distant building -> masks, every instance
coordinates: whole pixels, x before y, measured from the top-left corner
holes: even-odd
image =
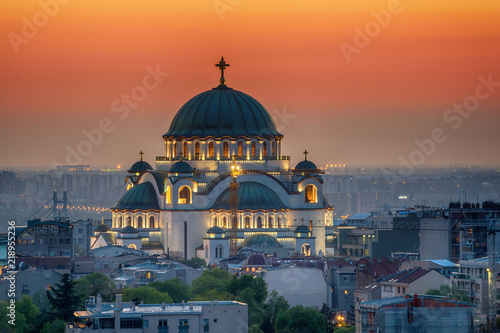
[[[335,310],[350,310],[354,305],[354,293],[356,289],[356,262],[350,261],[340,261],[336,262],[327,262],[328,269],[327,272],[327,282],[329,293],[328,306]]]
[[[86,311],[75,311],[75,324],[66,326],[66,333],[75,333],[88,331],[97,332],[120,332],[124,331],[134,333],[201,332],[227,332],[244,333],[248,332],[248,304],[231,301],[193,302],[178,304],[137,304],[129,303],[123,304],[122,295],[118,294],[115,303],[103,303],[100,296],[92,297],[86,303]]]
[[[432,270],[419,269],[413,270],[406,270],[397,273],[380,281],[380,283],[382,290],[381,298],[388,298],[410,294],[425,294],[430,288],[438,289],[443,285],[449,285],[449,279],[436,271]]]
[[[38,219],[28,221],[27,227],[16,228],[16,241],[17,239],[16,252],[17,255],[39,256],[65,256],[69,257],[73,255],[73,239],[72,226],[69,222],[61,221],[42,221]]]
[[[395,274],[401,270],[401,264],[406,260],[401,258],[362,258],[357,262],[356,267],[356,285],[357,289],[364,287],[373,283],[373,282],[380,281],[384,278]]]
[[[16,284],[15,293],[15,297],[18,301],[23,295],[28,295],[32,297],[39,291],[44,292],[51,289],[52,286],[60,282],[62,275],[71,271],[69,269],[48,269],[39,267],[37,268],[28,268],[12,272],[2,275],[0,282],[0,297],[3,301],[9,299],[8,295],[10,288],[10,276],[14,275]]]
[[[322,270],[313,268],[290,267],[281,269],[271,269],[266,272],[263,277],[268,286],[269,291],[275,290],[288,301],[291,306],[300,304],[304,306],[316,306],[321,309],[323,303],[327,303],[327,286]]]
[[[454,263],[449,260],[445,259],[436,259],[434,260],[427,260],[407,261],[402,264],[402,269],[406,270],[410,270],[418,268],[421,268],[430,270],[434,270],[447,277],[451,277],[454,272],[458,272],[459,265]]]
[[[470,333],[474,332],[474,304],[449,300],[440,297],[416,294],[413,296],[403,296],[365,302],[359,303],[356,313],[356,333],[372,333],[379,332],[390,333],[413,332],[437,332]]]

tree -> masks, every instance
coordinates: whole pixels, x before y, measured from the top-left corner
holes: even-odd
[[[234,300],[234,296],[231,294],[225,291],[221,291],[221,292],[215,289],[213,289],[201,294],[199,294],[191,298],[192,301],[209,301],[218,300],[223,301]]]
[[[23,331],[28,332],[34,332],[38,331],[38,326],[41,325],[41,312],[39,308],[35,304],[30,296],[25,295],[20,300],[16,302],[16,310],[19,314],[23,315],[26,321],[26,325]],[[15,326],[18,326],[17,322]]]
[[[178,278],[174,278],[164,281],[154,281],[149,283],[148,285],[154,288],[160,292],[164,292],[168,293],[175,303],[179,303],[184,300],[189,300],[190,296],[189,288]]]
[[[312,333],[326,333],[326,317],[311,307],[304,307],[301,305],[297,305],[286,311],[281,310],[276,317],[276,321],[275,332],[289,332]]]
[[[85,304],[85,300],[89,299],[90,296],[96,296],[100,294],[104,302],[111,302],[115,300],[115,286],[112,280],[107,276],[101,273],[93,273],[77,280],[75,286],[75,290],[81,301],[80,305],[82,306]]]
[[[180,262],[186,265],[194,268],[198,268],[207,267],[207,265],[206,261],[202,258],[201,258],[194,257],[190,259],[186,261],[187,260],[181,260]]]
[[[216,269],[204,271],[201,276],[192,281],[191,292],[193,296],[199,295],[204,293],[210,290],[215,289],[220,292],[224,291],[228,292],[228,286],[231,276],[229,272],[222,270]]]
[[[47,291],[47,295],[51,308],[51,313],[54,318],[58,318],[63,320],[67,322],[72,320],[74,311],[78,308],[79,304],[79,298],[74,289],[76,282],[71,280],[69,274],[63,274],[59,283],[54,285],[51,290]]]
[[[184,260],[184,256],[183,252],[179,251],[169,251],[168,256],[169,259],[172,260],[176,261],[180,261]]]
[[[286,312],[289,308],[289,304],[286,299],[282,296],[275,290],[270,293],[268,301],[264,305],[264,307],[266,314],[264,322],[266,325],[266,327],[263,327],[266,332],[274,331],[276,316],[281,310]]]
[[[246,288],[250,288],[254,293],[254,300],[259,304],[263,304],[268,294],[267,287],[267,283],[260,277],[256,277],[249,275],[243,275],[240,279],[235,276],[232,277],[228,285],[228,290],[237,297],[240,292],[246,289]]]
[[[323,303],[321,310],[319,312],[325,315],[327,322],[327,332],[330,333],[334,332],[335,327],[334,325],[335,313],[330,309],[326,303]]]
[[[123,301],[132,301],[136,304],[139,304],[142,300],[146,304],[158,304],[163,302],[168,303],[172,303],[173,301],[169,294],[164,292],[160,292],[154,288],[149,286],[142,286],[135,288],[125,288],[123,291]]]
[[[56,319],[51,322],[46,322],[43,326],[41,333],[64,333],[65,331],[65,322],[59,319]]]
[[[451,287],[448,285],[441,285],[439,289],[429,289],[426,293],[426,295],[444,296],[449,298],[450,299],[457,299],[458,301],[467,302],[472,302],[472,300],[467,294],[465,291],[461,290],[456,286]]]

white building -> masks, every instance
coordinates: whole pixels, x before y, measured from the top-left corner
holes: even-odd
[[[156,169],[141,159],[130,168],[127,180],[128,190],[113,208],[113,232],[123,235],[123,228],[134,228],[142,243],[137,248],[147,251],[161,247],[163,252],[180,251],[187,258],[194,257],[203,244],[204,259],[209,263],[215,263],[229,254],[228,243],[223,239],[229,237],[230,223],[229,190],[231,165],[235,163],[241,169],[238,178],[238,245],[256,233],[270,235],[286,248],[289,254],[320,255],[325,253],[325,227],[332,224],[333,208],[324,197],[322,173],[307,157],[293,168],[290,165],[290,157],[283,155],[281,147],[283,135],[278,132],[270,114],[257,100],[246,94],[225,86],[225,78],[221,76],[220,85],[193,97],[182,106],[172,121],[169,130],[163,135],[164,153],[156,158]],[[207,231],[213,227],[221,228],[226,237],[209,235]],[[123,245],[136,247],[136,242],[126,242],[124,237]],[[222,59],[220,66],[227,66]],[[300,226],[300,232],[294,232]]]
[[[108,333],[125,331],[131,333],[138,332],[142,333],[197,332],[241,333],[248,332],[248,304],[231,301],[196,302],[178,304],[142,304],[136,305],[131,302],[123,304],[122,295],[118,294],[115,303],[102,303],[100,295],[93,297],[87,302],[85,311],[75,311],[75,324],[66,326],[66,333],[75,333],[87,331]]]

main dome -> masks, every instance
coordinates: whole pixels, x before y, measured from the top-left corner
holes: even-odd
[[[164,135],[164,139],[174,138],[176,139],[197,137],[201,139],[210,137],[217,138],[221,138],[226,137],[235,139],[240,137],[245,138],[259,137],[260,138],[281,138],[283,135],[278,132],[271,116],[264,106],[251,96],[223,85],[217,87],[199,94],[195,96],[185,103],[177,113],[172,122],[169,131]]]

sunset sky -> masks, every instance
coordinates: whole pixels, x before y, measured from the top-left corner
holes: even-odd
[[[43,166],[67,163],[68,149],[74,149],[86,138],[83,132],[98,129],[104,118],[108,131],[79,162],[93,166],[130,166],[144,150],[144,159],[153,164],[155,156],[163,154],[162,135],[167,131],[176,112],[189,98],[218,84],[219,72],[214,66],[222,55],[231,66],[226,70],[227,85],[259,100],[272,114],[278,128],[284,135],[283,152],[292,156],[292,166],[303,158],[302,151],[308,149],[310,159],[320,165],[328,163],[398,165],[400,160],[425,156],[418,164],[423,166],[453,164],[500,165],[500,1],[428,0],[317,0],[313,1],[295,0],[133,0],[22,0],[0,2],[0,111],[0,167]],[[163,73],[156,85],[126,116],[113,111],[113,103],[143,84],[144,78],[156,69]],[[419,153],[415,140],[428,143],[436,129],[440,129],[440,140],[428,154]],[[449,109],[464,103],[469,110],[459,113]]]

